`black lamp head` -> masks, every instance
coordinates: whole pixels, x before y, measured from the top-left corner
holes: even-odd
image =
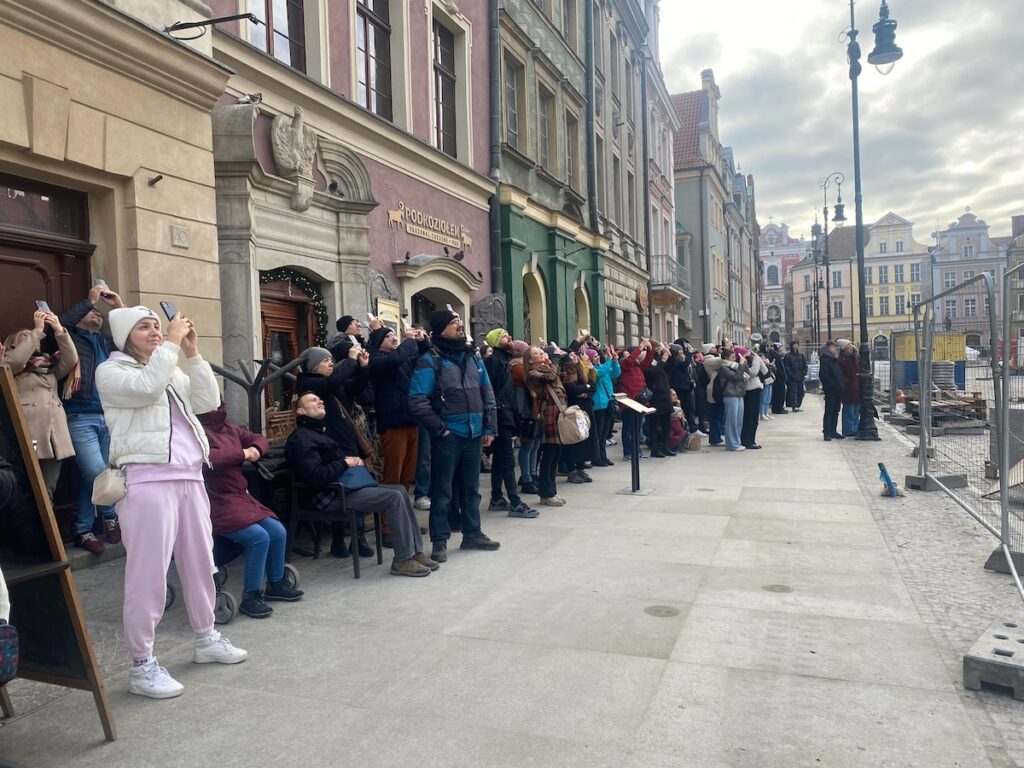
[[[895,44],[895,34],[897,26],[897,22],[889,17],[889,10],[886,0],[882,0],[879,20],[874,24],[872,29],[875,36],[875,47],[867,58],[868,63],[873,65],[883,74],[887,74],[903,55],[902,49]]]
[[[841,202],[837,202],[834,209],[833,223],[840,224],[845,223],[847,219],[844,212],[845,204]]]

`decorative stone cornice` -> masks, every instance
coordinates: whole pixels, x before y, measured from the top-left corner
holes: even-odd
[[[409,279],[418,277],[425,273],[440,272],[451,276],[461,283],[468,292],[476,291],[484,282],[461,262],[449,257],[436,255],[420,254],[407,261],[396,261],[392,263],[396,276],[400,279]]]
[[[0,5],[0,23],[105,68],[141,83],[147,87],[203,110],[210,109],[223,92],[231,73],[230,69],[103,3],[92,0],[1,0]]]

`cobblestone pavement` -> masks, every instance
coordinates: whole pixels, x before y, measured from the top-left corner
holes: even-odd
[[[984,570],[983,565],[998,541],[944,494],[908,491],[905,498],[893,499],[880,496],[878,461],[885,463],[892,477],[902,489],[905,475],[917,472],[917,460],[911,456],[915,438],[908,438],[901,430],[879,422],[881,443],[862,443],[845,439],[841,448],[860,484],[866,501],[891,551],[917,609],[929,631],[994,766],[1024,766],[1024,703],[1014,700],[1008,693],[965,690],[962,686],[962,657],[995,618],[1024,616],[1024,605],[1010,577]]]

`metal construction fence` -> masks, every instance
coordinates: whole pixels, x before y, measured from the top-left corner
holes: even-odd
[[[912,360],[901,361],[900,387],[907,395],[907,410],[921,425],[918,451],[920,488],[943,491],[1000,542],[986,567],[1011,573],[1023,600],[1024,590],[1019,574],[1024,550],[1024,376],[1018,376],[1008,363],[1012,347],[1000,341],[1009,338],[1011,269],[1003,278],[1001,295],[997,295],[994,278],[985,272],[942,292],[914,307],[915,330],[896,342],[895,358],[900,358],[899,344],[914,345]],[[990,355],[982,360],[967,343],[968,338],[989,341]],[[1002,328],[998,324],[995,308],[1001,306]],[[891,391],[896,391],[896,372],[890,378]]]

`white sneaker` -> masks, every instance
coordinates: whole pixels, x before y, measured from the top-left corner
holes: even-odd
[[[154,658],[153,660],[141,666],[133,667],[130,673],[129,684],[129,693],[157,699],[164,699],[173,698],[181,695],[184,689],[182,685],[171,677],[166,669],[159,665]]]
[[[414,504],[414,508],[420,510],[429,510],[431,507],[431,499],[427,496],[423,496],[415,500]]]
[[[611,446],[617,445],[618,443],[617,439],[613,438],[610,438],[606,439],[606,445]]]
[[[738,446],[738,447],[731,449],[727,449],[727,450],[735,452],[745,451],[747,447],[743,446]]]
[[[696,430],[693,434],[696,436],[702,437],[703,438],[708,437],[708,434],[700,430]]]
[[[230,641],[215,630],[211,635],[204,638],[196,638],[194,645],[194,652],[193,659],[195,663],[208,663],[215,662],[227,664],[239,663],[247,659],[248,655],[245,650],[234,647]]]

